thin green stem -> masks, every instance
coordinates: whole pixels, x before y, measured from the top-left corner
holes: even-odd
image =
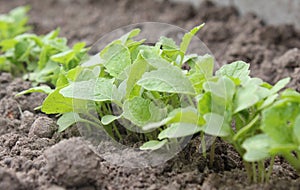
[[[252,170],[253,182],[256,183],[257,183],[257,176],[256,163],[254,162],[252,162]]]
[[[251,164],[249,162],[243,161],[243,164],[245,168],[247,175],[248,181],[251,182],[252,180],[253,173],[252,172]]]
[[[205,159],[206,157],[207,159],[206,149],[205,134],[204,132],[201,132],[201,143],[202,153]]]
[[[116,123],[112,123],[113,127],[114,130],[120,141],[121,140],[123,139],[116,125],[114,124]]]
[[[264,161],[259,161],[257,165],[258,167],[258,173],[259,177],[258,175],[258,181],[263,183],[265,178],[265,173],[266,171],[265,170]]]
[[[272,155],[270,162],[270,163],[266,177],[266,182],[269,182],[271,174],[272,174],[274,162],[275,161],[275,157],[273,156]]]
[[[211,147],[210,152],[209,167],[212,168],[213,166],[215,155],[215,142],[217,141],[214,140]]]
[[[237,140],[251,129],[257,121],[259,119],[259,115],[256,116],[256,117],[249,122],[246,126],[239,130],[233,138],[233,141],[237,141]]]
[[[293,156],[291,152],[288,152],[284,154],[285,159],[295,168],[298,173],[300,173],[300,159],[297,159],[294,155]]]

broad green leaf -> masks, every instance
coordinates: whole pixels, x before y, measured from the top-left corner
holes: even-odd
[[[203,84],[205,85],[203,86],[205,91],[210,92],[215,95],[219,97],[224,98],[226,102],[231,102],[232,99],[235,92],[235,86],[234,82],[230,79],[228,77],[224,76],[224,77],[219,78],[217,82],[213,82],[209,81]]]
[[[204,125],[202,130],[207,134],[215,136],[224,137],[230,135],[231,129],[230,125],[226,119],[225,120],[224,116],[214,113],[208,113],[203,116],[206,122],[206,124]]]
[[[56,85],[57,88],[60,88],[66,86],[68,83],[69,85],[69,82],[66,76],[66,73],[65,72],[61,70],[59,74],[55,85]]]
[[[293,126],[296,119],[296,118],[300,112],[300,107],[298,103],[296,103],[288,101],[283,101],[285,102],[280,102],[280,104],[275,104],[262,112],[262,122],[261,129],[271,138],[278,143],[283,144],[285,144],[292,143],[293,139],[291,138],[293,135],[293,130],[292,126]]]
[[[131,59],[129,49],[125,46],[121,44],[113,43],[106,47],[100,52],[100,56],[104,61],[104,65],[107,70],[107,71],[111,76],[116,77],[127,67],[131,64]]]
[[[285,100],[287,99],[291,101],[300,103],[300,93],[293,89],[288,89],[284,90],[281,94],[281,98]]]
[[[288,77],[283,79],[282,79],[275,84],[271,90],[272,95],[274,93],[276,93],[282,89],[290,82],[290,78]]]
[[[171,124],[171,126],[162,131],[158,136],[158,139],[161,140],[167,138],[177,138],[184,137],[188,136],[193,135],[201,131],[201,128],[198,126],[194,124],[188,123],[173,123],[175,124]]]
[[[82,72],[84,69],[84,67],[78,66],[74,68],[69,70],[66,75],[66,78],[69,80],[74,82],[78,80],[78,77],[81,72],[82,74]]]
[[[188,76],[191,83],[192,83],[194,90],[195,88],[196,94],[202,94],[203,90],[203,85],[206,81],[205,76],[202,74],[198,72],[196,72],[194,73],[189,76]]]
[[[134,97],[133,99],[127,100],[124,102],[123,107],[123,117],[127,119],[136,125],[142,127],[148,123],[152,122],[156,122],[160,120],[160,119],[164,117],[161,113],[161,112],[158,107],[155,106],[149,99],[145,99],[141,97]]]
[[[187,107],[185,108],[180,108],[176,109],[169,113],[167,117],[160,121],[156,122],[149,123],[144,126],[143,125],[143,130],[145,130],[146,131],[155,129],[167,124],[174,123],[185,123],[198,124],[199,118],[197,111],[194,107]]]
[[[97,80],[98,76],[99,77],[101,70],[102,69],[98,66],[96,66],[92,69],[88,68],[79,69],[78,71],[80,72],[77,74],[76,73],[76,77],[75,81],[77,82],[82,81],[87,81],[93,79]]]
[[[240,111],[248,108],[252,106],[258,102],[259,100],[259,98],[255,93],[258,87],[256,86],[252,87],[242,87],[237,89],[236,95],[234,99],[234,113],[236,113]]]
[[[161,141],[156,140],[152,140],[145,143],[139,148],[142,150],[156,150],[162,148],[168,141],[169,140],[165,139]]]
[[[198,124],[199,117],[196,109],[195,108],[190,106],[190,107],[183,108],[179,108],[175,110],[172,111],[168,116],[173,118],[167,123],[185,123]]]
[[[139,34],[141,30],[137,28],[138,29],[133,29],[133,30],[127,33],[121,37],[120,37],[119,41],[120,39],[122,43],[124,45],[126,45],[126,41],[127,42],[132,38],[138,35],[139,35]]]
[[[168,116],[168,117],[161,120],[162,121],[155,122],[151,122],[147,124],[145,126],[144,125],[142,129],[145,131],[153,130],[165,125],[175,117],[173,116]]]
[[[77,53],[83,50],[85,49],[83,48],[87,45],[86,44],[85,42],[79,42],[75,44],[74,45],[72,48],[75,53]]]
[[[211,55],[207,54],[203,56],[198,56],[197,60],[196,58],[196,63],[195,67],[196,67],[195,69],[199,72],[205,76],[205,78],[209,78],[213,76],[214,63],[214,59]]]
[[[147,62],[148,64],[157,69],[160,68],[165,67],[169,67],[171,65],[168,61],[164,59],[159,55],[160,49],[156,49],[155,47],[147,46],[140,46],[139,51],[139,52],[142,56]]]
[[[194,64],[194,60],[198,58],[198,55],[196,54],[187,54],[189,55],[184,55],[183,63],[189,63],[193,62]],[[189,65],[191,66],[190,63]]]
[[[64,113],[57,121],[58,126],[59,124],[58,132],[62,132],[74,124],[82,120],[80,117],[78,113],[72,112],[68,112],[70,113]]]
[[[56,54],[52,56],[51,55],[51,60],[52,60],[59,63],[63,64],[67,64],[74,58],[75,54],[73,50],[67,50],[67,51]]]
[[[212,104],[211,93],[209,92],[205,92],[207,93],[201,94],[197,97],[198,99],[198,112],[202,115],[206,114],[207,113],[212,112]]]
[[[48,86],[37,86],[39,87],[34,87],[23,91],[17,94],[16,96],[18,96],[31,93],[35,92],[46,93],[44,94],[49,94],[55,90],[52,89]]]
[[[259,102],[259,101],[264,99],[271,95],[271,93],[269,89],[262,87],[261,88],[262,81],[259,79],[255,78],[251,78],[246,82],[245,83],[243,87],[238,88],[234,101],[234,113],[236,113],[242,110],[247,109]]]
[[[232,78],[238,79],[240,80],[242,84],[246,82],[250,78],[249,75],[250,71],[249,70],[250,65],[242,61],[237,61],[230,64],[222,66],[216,73],[216,76],[226,76]]]
[[[143,57],[139,54],[139,55],[135,61],[134,62],[129,69],[129,75],[127,80],[126,91],[126,97],[129,97],[131,93],[131,92],[134,88],[135,87],[137,82],[143,75],[147,70],[148,64]]]
[[[243,142],[242,146],[246,151],[246,152],[243,157],[244,160],[248,162],[254,162],[264,160],[269,157],[271,156],[269,151],[270,151],[271,146],[275,143],[265,134],[261,134],[254,136],[247,139]]]
[[[58,88],[47,96],[47,97],[44,101],[41,109],[44,113],[48,114],[65,113],[72,112],[73,110],[73,100],[70,98],[65,97],[59,93],[60,89],[61,88]]]
[[[30,44],[28,42],[24,41],[19,41],[15,46],[15,52],[14,52],[17,59],[23,60],[22,58],[26,57],[29,53],[30,51],[30,47],[29,49]]]
[[[158,43],[163,46],[162,47],[165,51],[165,49],[170,50],[170,49],[173,50],[179,50],[179,48],[176,44],[176,43],[173,39],[162,36],[162,38],[161,36]]]
[[[278,94],[274,94],[272,95],[271,95],[268,97],[267,98],[258,108],[260,110],[261,110],[271,105],[276,99],[279,95]]]
[[[106,115],[101,118],[101,122],[103,125],[107,125],[120,118],[122,116],[107,115]]]
[[[204,23],[194,28],[189,32],[184,35],[182,39],[182,41],[180,45],[180,50],[181,52],[186,53],[186,52],[191,41],[194,35],[196,35],[196,34],[200,29],[204,27],[205,24]]]
[[[209,80],[213,75],[214,59],[210,55],[207,55],[203,56],[197,56],[197,57],[193,59],[192,64],[190,64],[188,65],[192,68],[191,69],[188,73],[189,79],[193,85],[194,89],[195,89],[197,94],[201,94],[203,90],[203,84]]]
[[[15,46],[18,42],[16,39],[8,39],[0,41],[1,52],[2,51],[4,52],[7,51],[10,49],[14,48]]]
[[[160,68],[157,70],[146,72],[142,77],[137,83],[139,85],[146,89],[146,90],[153,91],[163,92],[174,93],[191,94],[191,95],[195,94],[195,92],[191,83],[187,77],[183,74],[181,70],[177,68],[172,66],[173,67]]]
[[[60,93],[65,97],[79,99],[85,100],[102,101],[112,100],[113,94],[113,88],[117,88],[113,85],[114,79],[97,78],[98,79],[93,79],[86,81],[73,82],[68,86],[60,90]]]

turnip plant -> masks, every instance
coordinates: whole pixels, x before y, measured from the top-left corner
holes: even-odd
[[[60,30],[56,30],[44,36],[23,33],[28,30],[26,12],[28,8],[17,8],[7,15],[0,15],[0,70],[22,75],[36,84],[46,83],[51,86],[39,86],[23,91],[19,95],[35,92],[40,92],[48,94],[40,108],[45,114],[56,114],[60,116],[57,122],[60,132],[78,122],[105,130],[115,141],[121,141],[129,135],[134,135],[143,143],[139,149],[150,151],[168,147],[172,143],[181,141],[186,137],[202,138],[202,149],[205,157],[207,148],[204,141],[204,135],[219,137],[233,146],[243,159],[244,165],[250,181],[255,182],[264,182],[269,180],[271,174],[275,156],[283,156],[300,174],[300,94],[294,90],[285,88],[290,79],[286,78],[279,81],[273,86],[257,78],[250,76],[249,64],[242,61],[237,61],[223,66],[214,73],[214,58],[210,55],[189,54],[187,50],[193,37],[204,25],[197,26],[183,36],[181,43],[177,44],[173,39],[162,36],[154,45],[147,45],[144,40],[136,41],[135,37],[139,35],[141,29],[135,29],[110,43],[96,55],[99,61],[93,64],[79,64],[88,59],[87,50],[84,43],[77,43],[71,49],[67,45],[67,40],[58,36]],[[96,105],[96,115],[90,114],[89,103]],[[212,163],[214,155],[214,146],[211,147],[210,158]],[[271,160],[267,171],[265,163],[269,159]],[[188,70],[182,70],[183,66],[187,66]],[[118,121],[126,121],[124,125]]]

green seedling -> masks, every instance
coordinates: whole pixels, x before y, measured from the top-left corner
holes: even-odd
[[[279,155],[283,156],[296,170],[300,174],[300,109],[300,94],[293,90],[288,89],[283,92],[278,100],[273,104],[262,112],[262,119],[259,127],[262,133],[256,135],[249,138],[243,143],[243,147],[247,150],[246,154],[244,155],[244,159],[250,162],[258,161],[269,158],[274,158],[274,156]]]
[[[143,45],[144,40],[140,41],[134,41],[133,38],[139,34],[140,30],[135,29],[106,46],[99,54],[102,62],[91,66],[79,66],[60,76],[57,81],[61,83],[56,85],[56,89],[46,98],[41,108],[45,113],[52,114],[56,113],[64,115],[58,121],[61,131],[79,121],[84,122],[85,120],[74,119],[74,114],[69,114],[74,111],[74,100],[81,102],[91,101],[97,104],[98,112],[101,122],[93,119],[93,123],[97,128],[102,124],[109,134],[118,140],[122,139],[131,132],[127,129],[125,134],[121,134],[115,121],[122,119],[127,121],[136,128],[145,133],[143,139],[150,142],[146,142],[141,149],[147,149],[154,150],[160,148],[169,142],[165,138],[179,138],[199,132],[197,113],[197,108],[193,100],[196,96],[196,92],[194,86],[198,85],[199,80],[204,80],[212,75],[212,64],[213,58],[207,55],[188,58],[185,54],[187,47],[192,37],[203,25],[201,25],[185,35],[179,47],[171,38],[162,37],[154,46]],[[195,77],[180,69],[185,61],[195,64],[192,68],[194,74],[201,75],[202,78],[191,81],[190,78]],[[200,71],[201,67],[195,66],[202,63],[210,67]],[[181,100],[184,96],[188,100],[188,105],[182,105]],[[92,118],[89,114],[82,109],[78,108],[77,114],[81,114],[84,112]],[[113,112],[112,105],[119,111],[118,116]],[[184,129],[189,127],[189,131]],[[70,122],[66,122],[69,118]]]
[[[1,14],[0,17],[0,42],[11,39],[12,38],[29,30],[30,28],[31,27],[27,26],[28,16],[25,14],[29,11],[29,7],[27,6],[22,6],[24,7],[19,7],[12,10],[7,14]]]
[[[20,34],[28,30],[26,13],[27,9],[23,7],[12,11],[7,15],[0,15],[0,70],[22,75],[36,84],[41,83],[51,83],[54,89],[47,86],[38,86],[20,93],[19,95],[35,92],[40,92],[48,94],[40,108],[45,114],[57,114],[61,116],[58,120],[59,129],[60,133],[77,122],[86,123],[88,127],[96,127],[106,131],[114,140],[121,141],[128,135],[135,135],[143,144],[139,149],[150,151],[165,148],[172,144],[181,142],[187,137],[192,136],[202,138],[205,134],[220,138],[233,145],[242,158],[249,178],[251,182],[263,182],[268,181],[271,174],[275,156],[282,155],[300,174],[300,93],[289,89],[279,93],[291,79],[287,78],[281,80],[273,86],[257,78],[250,77],[249,64],[239,61],[223,66],[213,74],[214,60],[211,55],[202,55],[188,54],[187,48],[193,37],[204,25],[196,27],[184,35],[181,43],[177,45],[173,39],[162,36],[158,42],[153,45],[144,44],[145,40],[135,41],[134,39],[141,30],[135,29],[109,44],[97,55],[100,61],[89,65],[81,64],[87,57],[85,43],[77,43],[72,48],[68,48],[66,39],[58,37],[58,29],[44,36],[39,36],[32,34]],[[212,166],[214,154],[214,143],[210,150],[210,159]],[[207,148],[203,139],[202,148],[205,157]],[[266,159],[271,159],[268,171],[265,165]],[[189,70],[182,70],[183,65],[188,65]],[[96,108],[96,115],[90,113]],[[126,122],[122,127],[119,121]],[[90,107],[91,102],[95,107]]]
[[[245,156],[245,150],[243,146],[244,141],[260,132],[260,128],[262,116],[262,111],[271,106],[278,96],[278,92],[289,82],[290,78],[283,79],[273,86],[264,82],[258,78],[253,78],[249,76],[249,64],[239,61],[224,66],[219,69],[212,80],[204,83],[204,93],[199,96],[198,108],[199,112],[203,117],[206,122],[202,127],[204,133],[221,138],[233,145],[236,150],[241,156]],[[270,173],[267,173],[264,165],[265,159],[260,160],[257,162],[248,162],[249,160],[245,158],[244,163],[250,181],[263,182],[268,180]]]
[[[77,66],[84,58],[88,49],[83,47],[85,47],[85,43],[77,43],[71,49],[67,45],[67,40],[64,38],[58,37],[59,33],[58,29],[51,32],[46,35],[39,36],[34,34],[24,33],[30,28],[26,25],[28,18],[25,12],[29,11],[28,7],[20,7],[13,10],[8,15],[0,15],[0,71],[11,72],[13,75],[18,76],[23,75],[24,79],[32,81],[34,85],[45,83],[55,85],[59,74],[62,70],[67,71]]]
[[[11,72],[16,76],[23,75],[23,78],[31,81],[35,84],[45,83],[49,83],[53,85],[56,83],[59,73],[63,70],[67,71],[77,66],[83,59],[86,54],[87,49],[85,47],[84,49],[85,43],[76,43],[71,50],[67,45],[67,39],[58,37],[59,33],[59,30],[55,30],[44,36],[38,36],[34,34],[21,34],[11,39],[0,42],[0,47],[2,48],[2,52],[0,62],[0,70]]]

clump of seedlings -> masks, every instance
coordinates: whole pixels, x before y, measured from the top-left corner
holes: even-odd
[[[58,29],[44,36],[38,36],[34,34],[19,34],[27,31],[26,18],[21,21],[18,15],[26,14],[25,8],[19,8],[7,16],[15,19],[15,26],[10,26],[11,30],[15,30],[12,36],[7,36],[8,32],[1,28],[0,43],[0,70],[21,74],[36,84],[45,83],[51,84],[54,88],[39,86],[32,88],[20,93],[43,92],[49,94],[39,109],[46,114],[58,114],[59,131],[63,131],[78,121],[104,130],[115,140],[120,141],[129,134],[134,134],[144,142],[140,150],[156,150],[175,142],[181,142],[185,137],[190,136],[203,139],[204,135],[219,137],[233,146],[243,159],[249,179],[253,182],[264,182],[269,180],[271,174],[275,156],[282,155],[300,174],[300,94],[294,90],[288,89],[282,91],[291,79],[282,79],[273,86],[257,78],[250,76],[249,64],[242,61],[235,62],[223,66],[214,73],[214,58],[210,55],[187,54],[187,49],[193,37],[204,25],[197,26],[183,36],[181,43],[177,44],[173,39],[162,36],[154,45],[145,45],[145,40],[135,41],[134,38],[140,33],[140,29],[135,29],[109,44],[97,55],[99,59],[97,63],[86,65],[80,63],[88,59],[87,50],[84,43],[79,43],[70,48],[66,44],[66,39],[58,37]],[[96,109],[96,116],[90,113],[90,102]],[[207,149],[203,141],[202,145],[204,156]],[[269,159],[271,160],[267,171],[265,163]],[[189,70],[181,70],[184,65],[188,65]],[[210,153],[212,159],[214,152],[213,145]],[[120,125],[120,120],[129,125]],[[5,20],[2,15],[0,21]]]

